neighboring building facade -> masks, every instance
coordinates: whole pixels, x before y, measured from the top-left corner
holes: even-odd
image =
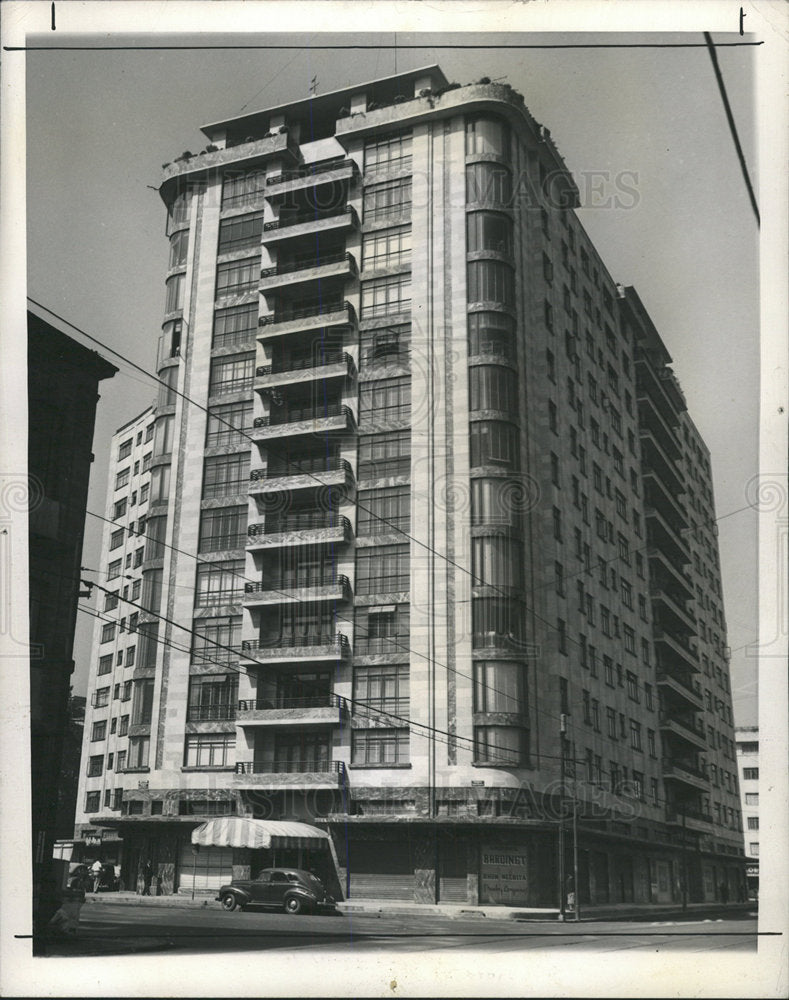
[[[117,431],[112,439],[107,492],[107,506],[102,541],[102,560],[98,573],[89,575],[99,583],[93,646],[94,656],[89,677],[89,698],[86,706],[77,807],[80,824],[77,833],[81,848],[80,857],[116,862],[121,861],[121,840],[116,831],[95,826],[90,820],[97,814],[120,814],[124,787],[137,784],[125,773],[133,749],[128,735],[133,724],[132,709],[133,674],[137,657],[139,612],[127,600],[139,603],[143,598],[142,566],[145,542],[145,525],[149,510],[154,426],[154,411],[152,405]],[[123,858],[122,883],[131,889],[136,886],[137,868],[129,858]]]
[[[270,861],[338,868],[342,890],[349,895],[551,906],[558,904],[557,816],[568,808],[557,785],[565,775],[580,812],[579,891],[582,903],[717,899],[719,884],[738,886],[744,878],[739,814],[711,810],[708,756],[720,759],[725,744],[707,745],[707,724],[729,741],[730,692],[715,689],[727,710],[707,713],[698,675],[705,656],[728,676],[719,590],[713,630],[698,634],[696,595],[720,579],[716,555],[696,570],[682,498],[692,472],[707,511],[713,509],[709,465],[670,370],[668,354],[635,292],[615,285],[575,215],[578,191],[550,137],[511,87],[484,81],[459,88],[432,67],[205,127],[211,147],[166,167],[163,187],[171,249],[158,373],[172,394],[158,403],[143,578],[162,600],[140,616],[130,754],[118,820],[102,809],[95,822],[115,825],[133,851],[154,860],[165,892],[212,884]],[[285,843],[273,854],[224,845],[192,853],[189,833],[202,819],[225,815],[305,820],[331,831],[334,858],[316,842]]]
[[[59,774],[64,741],[69,722],[69,702],[83,537],[99,382],[112,377],[117,369],[91,350],[76,342],[31,303],[28,309],[28,473],[30,478],[29,543],[30,665],[33,893],[34,929],[40,930],[59,906],[59,884],[52,860],[57,823]]]
[[[746,872],[749,898],[758,898],[759,884],[759,727],[737,727],[735,733],[741,799],[747,861]]]

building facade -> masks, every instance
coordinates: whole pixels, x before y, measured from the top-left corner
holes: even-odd
[[[157,409],[142,586],[162,597],[140,612],[133,703],[147,706],[129,732],[139,749],[127,759],[119,819],[100,811],[95,822],[114,824],[132,850],[155,861],[164,892],[212,884],[265,863],[309,863],[333,879],[345,895],[558,906],[573,856],[564,827],[573,809],[579,818],[578,889],[582,903],[716,899],[721,885],[742,882],[742,833],[727,790],[712,791],[709,766],[733,750],[723,614],[715,539],[684,504],[690,474],[705,512],[714,518],[708,458],[690,420],[665,347],[634,291],[617,287],[575,215],[578,191],[551,138],[511,87],[484,80],[460,87],[431,67],[204,127],[207,151],[168,164],[160,191],[167,208],[171,252],[158,374],[164,385]],[[224,815],[304,820],[331,832],[331,846],[285,844],[273,855],[225,845],[193,853],[189,834],[202,819]],[[701,676],[704,660],[719,668],[722,714],[704,701]],[[699,527],[699,570],[691,524]]]
[[[123,860],[122,883],[129,888],[136,887],[136,866],[122,856],[122,842],[116,830],[94,825],[91,820],[98,815],[120,815],[125,786],[136,787],[136,781],[126,774],[126,768],[137,762],[136,747],[129,738],[135,717],[131,714],[134,669],[137,659],[139,611],[135,610],[135,603],[145,601],[148,607],[157,607],[150,576],[146,584],[149,589],[143,596],[142,569],[150,494],[155,411],[152,405],[118,429],[112,438],[107,489],[107,504],[102,541],[102,561],[95,575],[97,594],[93,644],[94,656],[89,677],[89,697],[86,705],[82,745],[82,763],[77,794],[79,858],[116,862]],[[136,708],[137,713],[145,712],[144,697]]]
[[[99,382],[112,377],[118,370],[95,352],[76,342],[45,312],[28,303],[28,467],[29,485],[28,544],[29,562],[31,783],[34,931],[42,930],[59,905],[59,878],[52,861],[58,822],[59,773],[68,729],[71,676],[74,669],[73,648],[80,580],[80,567]]]
[[[758,727],[737,727],[735,732],[736,748],[747,861],[746,872],[749,899],[758,899],[759,889],[759,732]]]

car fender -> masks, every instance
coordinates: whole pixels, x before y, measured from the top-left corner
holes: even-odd
[[[251,900],[251,896],[247,891],[237,887],[228,885],[220,888],[219,892],[217,894],[217,899],[221,899],[225,895],[230,894],[234,896],[240,906],[245,906],[249,904]]]

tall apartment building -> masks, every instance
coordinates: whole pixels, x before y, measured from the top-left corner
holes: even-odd
[[[121,839],[115,829],[92,824],[94,815],[120,816],[124,787],[138,783],[126,775],[126,767],[138,763],[138,750],[130,736],[134,722],[131,714],[134,668],[137,661],[139,612],[134,603],[146,600],[146,605],[155,608],[155,595],[150,591],[151,577],[146,581],[147,591],[144,596],[142,571],[151,479],[151,466],[154,438],[153,405],[119,428],[112,439],[107,491],[107,507],[102,540],[102,561],[95,574],[84,573],[98,583],[93,642],[94,657],[91,669],[83,732],[82,760],[77,797],[78,837],[84,849],[80,855],[116,862],[122,858]],[[136,883],[136,870],[123,870],[123,883],[131,889]],[[141,695],[136,710],[143,711],[145,698]],[[128,850],[124,867],[130,869]]]
[[[665,347],[634,291],[616,286],[575,215],[578,191],[551,138],[511,87],[484,81],[459,87],[432,66],[207,126],[208,149],[168,164],[160,191],[167,208],[171,252],[158,371],[170,398],[158,406],[143,575],[162,600],[140,615],[130,753],[118,819],[102,808],[93,821],[117,826],[135,856],[152,858],[165,892],[209,886],[266,864],[309,863],[353,896],[558,905],[558,830],[573,804],[579,815],[579,892],[582,903],[715,898],[719,882],[742,882],[742,837],[726,791],[711,789],[709,763],[721,768],[730,739],[730,693],[715,685],[725,713],[707,709],[701,687],[701,664],[727,677],[723,613],[715,542],[699,513],[697,546],[685,502],[689,473],[706,516],[713,517],[709,460],[688,417]],[[204,821],[226,815],[269,822],[270,848],[253,850],[231,833],[242,824],[207,824],[195,855],[190,834]],[[276,823],[305,821],[314,831],[293,839]],[[564,870],[572,871],[570,840],[565,838]]]
[[[745,831],[745,848],[748,861],[746,868],[746,874],[749,898],[758,898],[759,886],[759,727],[737,727],[735,733],[736,747],[743,820]]]

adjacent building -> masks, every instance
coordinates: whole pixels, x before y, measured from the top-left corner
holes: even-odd
[[[113,376],[118,370],[95,352],[71,339],[56,319],[29,302],[27,320],[28,368],[28,517],[32,847],[34,931],[39,932],[58,907],[60,883],[52,861],[58,821],[59,772],[69,720],[69,704],[83,537],[99,382]]]
[[[737,727],[735,733],[739,777],[747,861],[746,872],[749,898],[758,899],[759,884],[759,728],[755,727]]]
[[[115,617],[138,614],[131,696],[128,752],[108,806],[104,784],[86,784],[78,822],[118,829],[131,858],[153,860],[164,892],[205,888],[268,863],[311,865],[352,896],[559,906],[561,871],[572,872],[571,839],[559,859],[560,828],[574,807],[579,815],[578,890],[582,903],[732,899],[743,889],[743,850],[709,456],[690,418],[667,350],[635,291],[617,286],[576,216],[578,191],[548,131],[534,120],[517,90],[484,79],[461,87],[430,67],[205,126],[209,146],[167,165],[160,192],[167,208],[170,257],[157,371],[164,387],[156,407],[140,609],[121,603]],[[254,850],[226,832],[212,840],[210,820],[233,816],[269,823],[269,848]],[[110,743],[90,736],[89,758],[105,762]],[[315,832],[288,836],[284,821],[304,821]]]

